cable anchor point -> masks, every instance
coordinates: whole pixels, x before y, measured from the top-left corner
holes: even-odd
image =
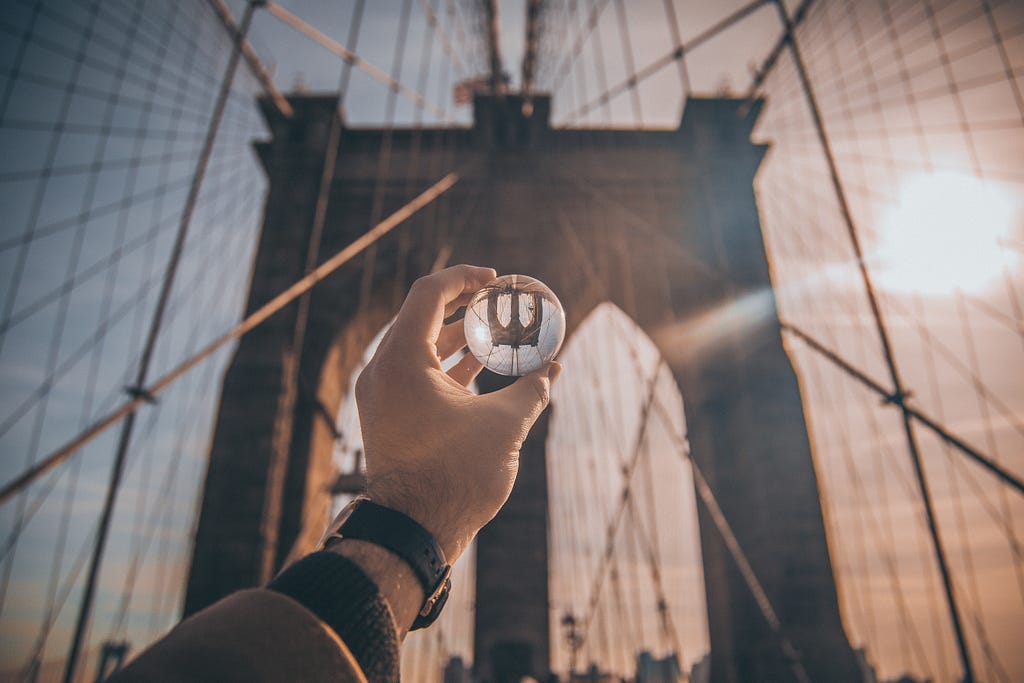
[[[905,401],[909,398],[913,398],[913,392],[908,390],[897,390],[897,391],[883,397],[881,401],[881,405],[893,405],[903,408],[905,405]]]
[[[136,386],[124,386],[124,392],[134,400],[140,399],[147,404],[154,405],[158,403],[157,399],[146,387]]]

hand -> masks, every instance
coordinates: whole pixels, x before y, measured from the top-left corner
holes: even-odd
[[[444,326],[443,320],[468,303],[473,293],[497,275],[494,269],[459,265],[415,281],[395,321],[356,383],[356,396],[364,444],[369,495],[372,500],[411,516],[435,536],[450,564],[456,560],[480,528],[493,518],[510,494],[518,469],[519,449],[536,419],[548,404],[551,384],[562,368],[553,362],[495,393],[477,396],[466,388],[483,366],[469,353],[445,374],[440,363],[466,346],[462,320]]]

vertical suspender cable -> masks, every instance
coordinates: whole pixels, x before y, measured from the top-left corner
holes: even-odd
[[[140,392],[146,383],[150,365],[163,321],[163,316],[170,298],[191,220],[193,216],[204,176],[210,160],[217,132],[224,113],[241,53],[241,47],[251,25],[256,3],[251,1],[246,8],[225,73],[207,132],[203,147],[182,213],[178,231],[168,264],[132,390]],[[64,683],[72,683],[85,636],[102,558],[135,421],[135,412],[128,414],[122,426],[82,598],[63,677]]]
[[[627,10],[622,0],[615,0],[617,20],[628,79],[628,86],[631,91],[631,97],[634,119],[634,127],[638,129],[643,127],[644,123],[633,50],[629,32]]]
[[[685,59],[686,50],[685,50],[679,26],[676,10],[674,4],[674,0],[664,0],[664,6],[666,18],[675,51],[674,56],[678,70],[682,89],[683,101],[690,96],[692,89],[688,70],[686,66]]]
[[[346,60],[342,68],[324,154],[319,188],[307,251],[303,276],[307,276],[317,267],[331,188],[333,184],[340,140],[345,96],[349,88],[353,61]],[[273,483],[267,488],[271,503],[271,515],[264,509],[264,523],[275,528],[268,529],[265,537],[276,539],[275,543],[267,543],[262,561],[262,580],[267,581],[302,550],[304,526],[292,543],[292,547],[278,567],[279,528],[282,512],[282,500],[292,431],[279,429],[283,421],[277,420],[273,436],[273,446],[276,456],[272,462],[268,479]],[[293,331],[291,348],[286,360],[285,379],[285,410],[294,411],[298,385],[309,385],[301,375],[302,356],[312,293],[308,290],[300,297]],[[357,0],[351,17],[347,45],[356,50],[366,0]],[[310,389],[311,400],[321,405],[314,389]],[[333,430],[335,417],[327,415],[327,423]]]
[[[546,5],[540,0],[528,0],[526,10],[525,48],[521,71],[521,91],[529,103],[534,95],[538,53],[540,40],[540,33],[541,15]]]
[[[499,17],[500,12],[497,0],[486,0],[483,4],[484,8],[485,26],[488,54],[488,63],[491,93],[502,96],[507,91],[501,56]]]
[[[379,148],[372,199],[370,224],[374,225],[379,221],[382,214],[388,189],[387,184],[391,165],[397,101],[397,92],[393,87],[388,94],[385,107],[385,123]],[[410,0],[404,0],[397,29],[397,38],[393,52],[390,77],[393,82],[398,82],[402,76],[412,4]],[[358,307],[361,312],[368,305],[375,275],[378,253],[378,246],[375,242],[367,250],[363,258],[363,270],[360,286]]]
[[[774,1],[785,28],[786,38],[830,174],[843,220],[846,226],[872,313],[893,388],[890,400],[901,408],[902,423],[917,483],[922,497],[933,548],[943,581],[944,590],[964,672],[963,683],[974,683],[974,673],[966,640],[962,625],[946,554],[938,527],[934,507],[919,448],[911,421],[911,416],[905,404],[906,393],[900,377],[876,292],[868,270],[859,238],[839,175],[829,139],[825,131],[823,120],[788,14],[781,0]]]

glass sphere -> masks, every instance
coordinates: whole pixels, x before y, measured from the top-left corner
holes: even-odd
[[[469,350],[485,367],[497,374],[508,376],[522,376],[540,368],[553,358],[560,348],[565,336],[566,324],[562,305],[552,291],[540,281],[524,275],[505,275],[495,279],[474,294],[467,307],[464,320],[464,330]]]

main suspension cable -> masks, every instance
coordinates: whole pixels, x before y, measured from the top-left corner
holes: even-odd
[[[0,505],[45,473],[65,461],[104,431],[141,407],[183,375],[227,344],[240,338],[257,327],[386,234],[447,191],[459,181],[460,174],[453,171],[365,233],[305,277],[262,306],[231,330],[216,339],[148,386],[140,388],[134,397],[94,423],[87,429],[0,489]]]
[[[854,378],[878,394],[888,403],[898,407],[917,422],[926,427],[942,440],[948,443],[973,460],[1020,493],[1024,495],[1024,481],[990,458],[947,430],[935,420],[907,403],[905,396],[895,396],[879,383],[792,323],[782,323],[782,329],[801,339],[809,347],[826,358]]]

